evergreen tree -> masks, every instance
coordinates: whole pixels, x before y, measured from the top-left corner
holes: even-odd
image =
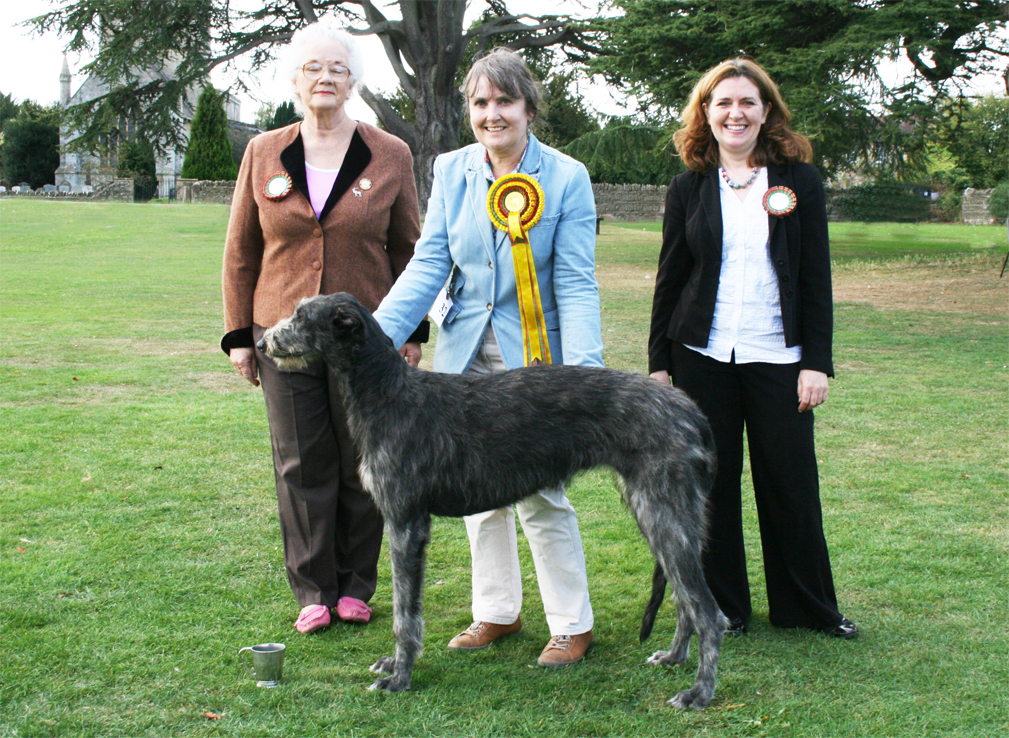
[[[181,174],[181,178],[205,180],[235,180],[237,176],[237,169],[234,162],[231,143],[228,137],[227,119],[221,95],[212,86],[207,85],[199,96],[195,115],[192,122],[191,133]]]
[[[14,117],[18,114],[20,106],[13,100],[12,96],[9,92],[8,94],[0,94],[0,130],[2,130],[4,123],[9,119]]]
[[[55,107],[43,107],[30,100],[22,103],[16,116],[7,119],[2,128],[2,144],[0,148],[0,170],[5,178],[13,184],[27,182],[33,190],[46,184],[55,184],[55,172],[60,163],[59,148],[59,110]]]
[[[667,185],[673,176],[685,169],[681,160],[670,151],[670,136],[667,130],[659,126],[641,125],[629,125],[622,119],[616,119],[605,128],[584,134],[563,147],[562,151],[584,163],[593,182],[616,184],[642,184]]]
[[[267,130],[272,130],[284,127],[300,120],[301,116],[296,112],[293,102],[287,101],[279,105],[275,110],[270,124]]]
[[[146,142],[135,140],[123,142],[118,148],[117,176],[123,178],[132,178],[134,182],[134,196],[136,201],[147,201],[153,197],[157,189],[156,164],[153,148]]]

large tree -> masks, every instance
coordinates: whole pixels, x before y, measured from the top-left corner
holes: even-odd
[[[55,184],[55,172],[60,162],[59,149],[59,110],[54,107],[43,107],[32,101],[25,101],[19,107],[17,115],[7,118],[3,125],[0,137],[0,174],[14,185],[27,182],[34,190],[46,184]]]
[[[234,180],[238,174],[232,153],[232,145],[228,137],[228,125],[221,94],[209,85],[204,88],[199,97],[196,112],[192,122],[191,133],[181,173],[182,178],[209,180]]]
[[[359,92],[387,130],[405,140],[413,151],[422,199],[427,197],[434,157],[457,146],[463,110],[454,80],[464,55],[485,48],[490,37],[511,34],[511,48],[558,46],[574,50],[586,48],[576,24],[567,16],[533,16],[510,13],[506,0],[484,0],[491,12],[472,27],[464,26],[467,0],[399,0],[391,4],[370,0],[270,0],[245,6],[226,0],[61,0],[62,6],[30,22],[40,31],[54,31],[68,38],[68,50],[95,56],[83,70],[111,83],[111,92],[70,110],[70,127],[81,132],[78,147],[95,149],[103,136],[125,119],[134,121],[140,135],[161,147],[184,143],[183,129],[172,113],[180,111],[187,87],[204,84],[212,68],[242,63],[254,74],[273,60],[277,46],[288,41],[295,30],[327,13],[345,19],[354,34],[380,37],[403,91],[416,105],[415,121],[405,121],[383,96],[363,86]],[[172,66],[172,75],[145,75],[140,72],[163,68],[167,62]],[[396,5],[400,18],[387,17],[382,9]]]
[[[1003,0],[687,0],[613,0],[623,13],[598,25],[606,52],[595,60],[590,69],[639,96],[646,104],[675,111],[682,109],[693,86],[704,71],[727,58],[747,53],[767,69],[781,87],[799,130],[812,137],[819,164],[829,171],[860,167],[876,174],[906,174],[920,170],[924,157],[923,133],[936,108],[936,99],[952,94],[980,73],[1001,73],[1009,56],[1009,41],[1004,32],[1007,9]],[[882,60],[906,60],[914,71],[910,78],[893,84],[880,69]]]

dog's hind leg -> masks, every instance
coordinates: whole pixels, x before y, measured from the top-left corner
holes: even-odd
[[[681,495],[679,491],[659,491],[628,485],[630,505],[650,548],[672,589],[677,611],[677,628],[669,651],[658,651],[648,659],[648,663],[661,665],[682,664],[687,660],[692,634],[697,631],[699,644],[699,659],[697,675],[694,686],[669,700],[669,704],[679,707],[703,708],[713,699],[718,657],[724,628],[724,619],[704,579],[701,561],[702,544],[700,518],[692,523],[677,518],[672,506],[665,503],[673,495]],[[653,599],[660,579],[653,577]]]
[[[677,628],[670,650],[666,652],[658,652],[649,659],[649,663],[658,664],[684,663],[687,656],[691,635],[696,631],[698,638],[698,668],[694,686],[690,689],[679,693],[668,701],[670,705],[682,708],[691,707],[699,709],[708,705],[713,698],[717,671],[717,663],[726,621],[704,579],[700,559],[700,550],[692,546],[678,546],[673,553],[671,565],[665,567],[672,587],[677,610],[678,620]]]
[[[368,689],[396,692],[410,688],[413,667],[422,650],[423,625],[422,614],[422,594],[425,563],[424,556],[430,533],[430,517],[423,517],[403,526],[389,524],[387,528],[393,583],[393,627],[396,643],[395,656],[381,658],[370,667],[371,672],[390,675],[376,680]]]

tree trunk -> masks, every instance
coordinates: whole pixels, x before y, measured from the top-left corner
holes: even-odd
[[[466,0],[441,0],[437,3],[420,0],[402,0],[399,4],[403,17],[393,33],[379,33],[403,88],[415,103],[415,121],[406,121],[383,99],[366,90],[361,90],[362,98],[372,108],[387,130],[407,142],[414,156],[414,168],[421,210],[425,211],[431,188],[434,160],[440,154],[457,147],[463,114],[463,100],[454,83],[466,40],[463,34],[463,19],[466,7]],[[385,20],[370,3],[364,3],[364,8],[369,21],[374,26]],[[407,71],[404,62],[412,69],[412,75]]]

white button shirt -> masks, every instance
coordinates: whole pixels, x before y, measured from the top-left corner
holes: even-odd
[[[763,362],[777,364],[795,363],[801,359],[801,346],[786,347],[784,337],[777,277],[770,260],[768,215],[761,203],[768,188],[767,168],[761,168],[744,201],[740,201],[723,177],[719,177],[723,235],[721,269],[712,326],[706,348],[687,346],[693,350],[727,364],[735,351],[735,363]]]

